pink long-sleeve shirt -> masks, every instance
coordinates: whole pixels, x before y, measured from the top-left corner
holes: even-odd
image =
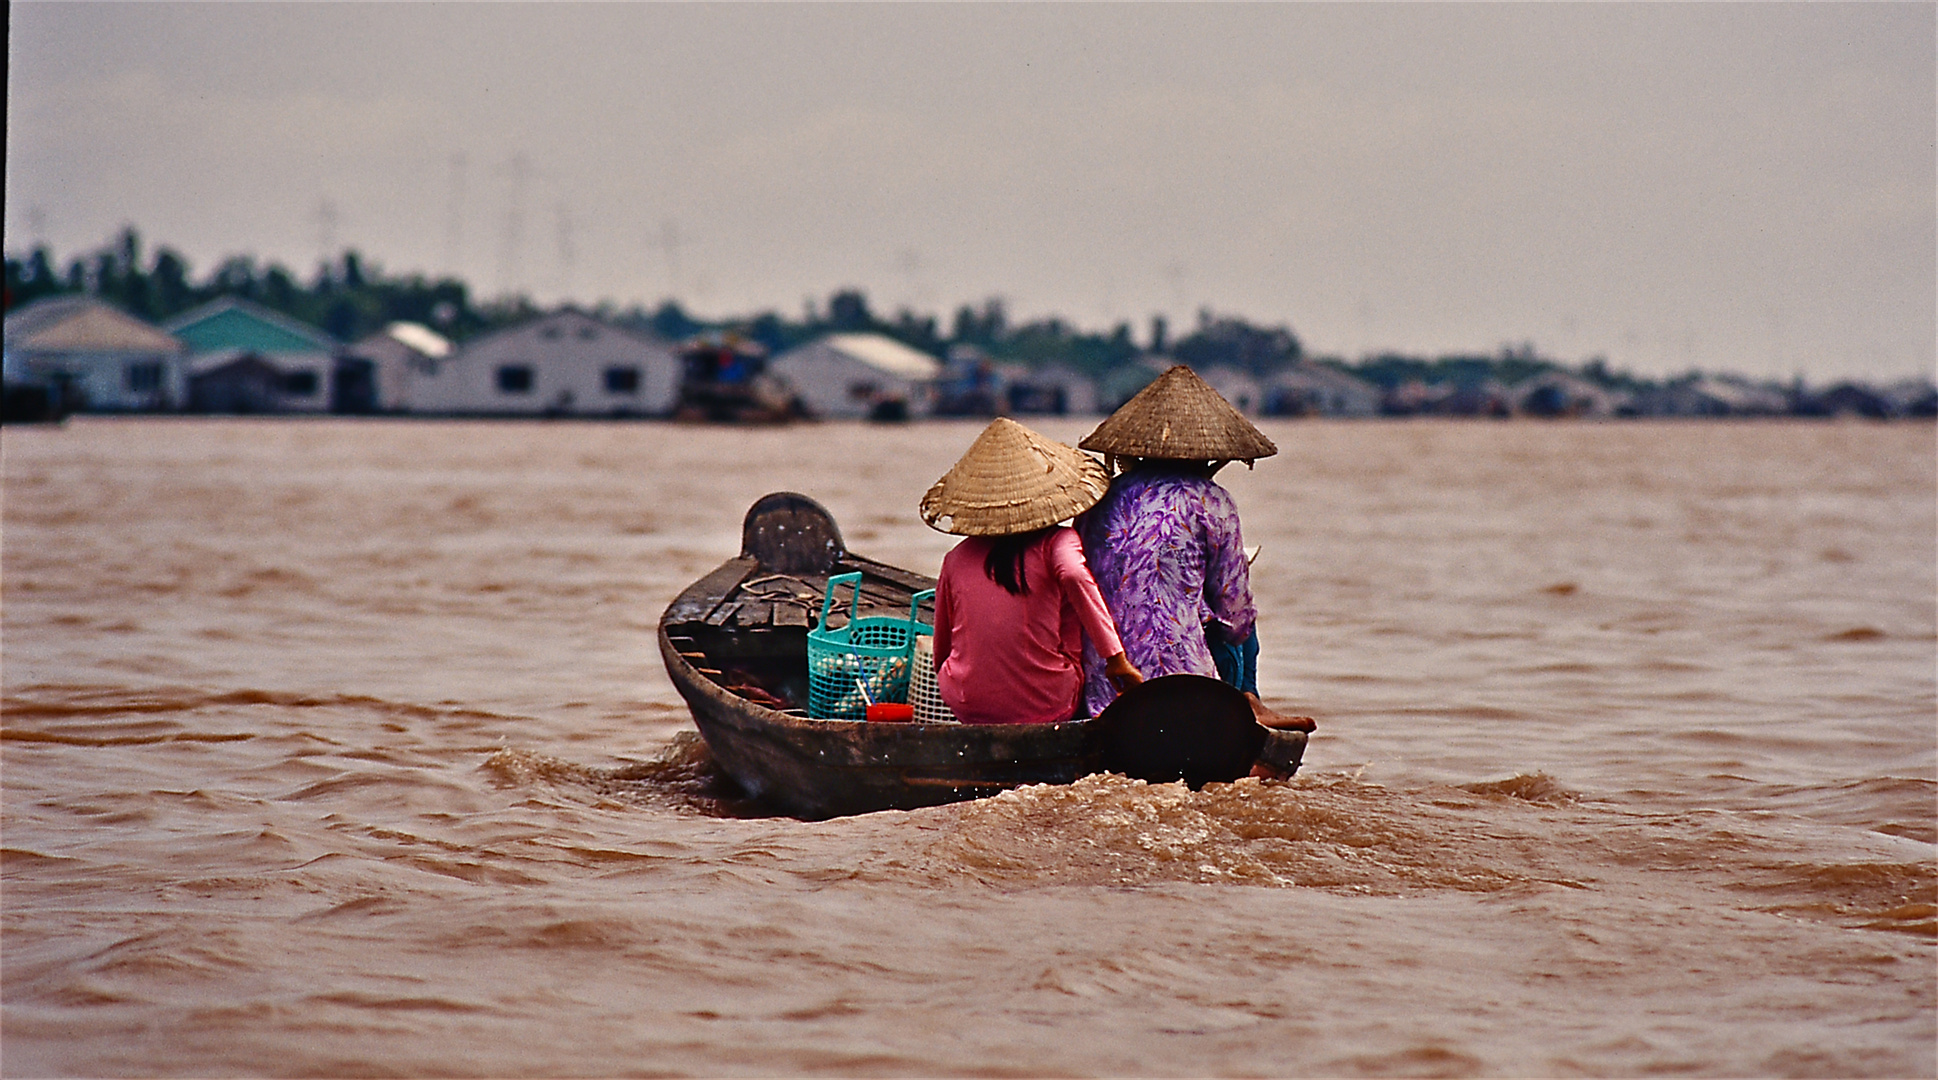
[[[1013,596],[984,570],[991,541],[976,536],[965,539],[945,557],[936,590],[934,649],[939,693],[958,719],[967,724],[1046,723],[1072,719],[1081,704],[1083,636],[1087,634],[1101,656],[1112,656],[1123,649],[1109,611],[1086,564],[1077,532],[1061,526],[1024,551],[1023,567],[1027,593]]]

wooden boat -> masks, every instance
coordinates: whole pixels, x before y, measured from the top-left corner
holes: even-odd
[[[754,343],[729,334],[699,336],[681,348],[682,376],[679,401],[674,410],[674,419],[685,422],[748,424],[777,424],[799,419],[803,412],[797,399],[782,382],[766,372],[767,350]]]
[[[749,794],[787,814],[813,819],[885,809],[908,809],[986,796],[1023,785],[1068,783],[1103,768],[1108,740],[1105,723],[1095,720],[997,726],[814,719],[808,716],[807,632],[819,615],[829,576],[859,571],[863,578],[853,617],[908,615],[914,594],[934,587],[934,579],[848,552],[831,514],[807,496],[776,492],[757,501],[745,516],[741,553],[682,591],[661,616],[658,638],[667,673],[689,707],[713,757]],[[932,607],[924,607],[923,621],[933,621]]]

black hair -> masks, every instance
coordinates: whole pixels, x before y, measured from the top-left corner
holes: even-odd
[[[989,549],[985,559],[985,570],[988,576],[1012,595],[1025,595],[1028,590],[1024,562],[1025,552],[1050,530],[1046,528],[1018,534],[991,537]]]
[[[1154,473],[1163,473],[1188,476],[1214,477],[1225,465],[1229,464],[1229,460],[1176,459],[1156,458],[1119,458],[1124,464],[1122,471],[1127,472],[1138,470]]]

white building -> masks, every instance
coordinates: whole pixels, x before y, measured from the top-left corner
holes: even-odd
[[[1583,378],[1565,372],[1550,371],[1526,380],[1514,387],[1515,409],[1519,414],[1543,417],[1609,418],[1615,415],[1627,402],[1628,396],[1611,391]]]
[[[1770,386],[1757,386],[1739,378],[1704,376],[1693,380],[1679,380],[1666,386],[1644,391],[1635,395],[1630,410],[1637,415],[1651,417],[1779,415],[1789,410],[1789,401],[1780,389]]]
[[[1302,362],[1268,380],[1265,389],[1264,411],[1272,415],[1347,417],[1360,418],[1376,416],[1380,412],[1381,390],[1373,384],[1350,374],[1324,365]]]
[[[1202,379],[1243,415],[1256,416],[1261,412],[1265,402],[1265,392],[1258,379],[1236,367],[1217,365],[1195,371]]]
[[[944,369],[939,359],[879,334],[833,334],[773,357],[767,371],[786,382],[807,414],[821,418],[865,418],[890,419],[927,416],[934,405],[935,384]]]
[[[1782,389],[1773,385],[1753,383],[1741,377],[1725,376],[1705,376],[1696,383],[1695,390],[1709,399],[1723,403],[1730,415],[1761,416],[1781,415],[1789,412],[1790,403]]]
[[[678,401],[682,366],[674,345],[654,337],[614,326],[569,307],[520,325],[474,339],[429,366],[430,374],[414,379],[409,386],[409,408],[414,412],[463,415],[660,416],[670,413]]]
[[[338,359],[335,408],[344,412],[421,412],[416,403],[419,386],[437,379],[441,364],[454,352],[454,345],[446,338],[420,323],[400,321],[351,345]]]
[[[187,399],[186,350],[183,342],[153,325],[89,296],[48,297],[7,315],[3,326],[7,369],[57,388],[77,408],[101,411],[153,411],[179,409]]]
[[[1019,365],[1007,366],[1001,372],[1006,378],[1005,398],[1010,412],[1015,414],[1094,415],[1099,412],[1100,394],[1097,380],[1067,365],[1050,364],[1034,369]]]

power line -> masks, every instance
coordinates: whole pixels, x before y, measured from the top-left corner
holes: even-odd
[[[656,248],[665,253],[669,299],[676,299],[680,288],[680,247],[688,238],[683,237],[676,222],[669,218],[663,220],[656,236],[649,237],[646,245],[649,250]]]
[[[321,197],[313,217],[318,226],[320,256],[319,265],[326,267],[331,264],[337,253],[337,229],[340,218],[338,207],[327,197]]]
[[[445,245],[445,266],[448,273],[459,274],[461,269],[463,207],[465,198],[467,157],[463,151],[451,153],[449,158],[450,172],[450,185],[447,213]]]
[[[568,205],[562,198],[555,204],[557,252],[559,269],[559,290],[566,300],[570,300],[576,261],[576,251],[573,239],[573,226]]]
[[[522,265],[525,204],[528,183],[534,173],[529,161],[522,152],[512,154],[502,172],[508,177],[508,191],[500,269],[501,290],[508,295],[518,292],[523,283]]]

